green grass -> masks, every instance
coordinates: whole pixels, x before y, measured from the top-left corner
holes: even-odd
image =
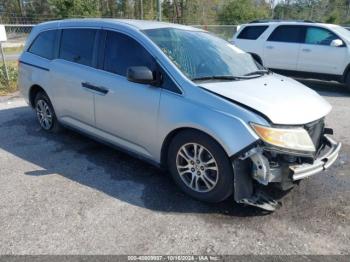
[[[8,95],[9,94],[14,92],[17,91],[17,86],[18,70],[18,66],[16,61],[6,62],[9,76],[9,81],[6,80],[5,73],[5,69],[4,65],[0,62],[0,96]]]
[[[21,53],[23,49],[24,46],[19,46],[17,47],[9,47],[3,48],[4,50],[5,55],[14,54]]]

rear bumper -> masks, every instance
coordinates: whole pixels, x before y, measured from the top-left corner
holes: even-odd
[[[292,177],[293,181],[296,181],[316,174],[328,168],[334,163],[338,156],[341,148],[341,143],[335,141],[326,135],[325,136],[325,143],[327,147],[327,151],[320,156],[320,157],[315,160],[313,164],[307,164],[307,163],[300,165],[293,165],[289,166],[289,168],[292,173]]]

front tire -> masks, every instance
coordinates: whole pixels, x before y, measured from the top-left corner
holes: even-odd
[[[36,95],[35,100],[35,109],[38,121],[41,128],[46,131],[51,132],[58,132],[62,129],[58,121],[54,110],[50,100],[47,95],[47,94],[43,92],[40,92]]]
[[[199,200],[214,203],[222,201],[229,197],[233,192],[233,167],[226,153],[220,145],[213,139],[209,136],[200,132],[189,130],[182,132],[175,136],[170,145],[168,153],[168,166],[173,178],[178,186],[187,194]]]

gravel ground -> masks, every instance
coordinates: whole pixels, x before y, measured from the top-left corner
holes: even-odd
[[[315,89],[333,105],[333,110],[327,121],[335,130],[335,138],[344,142],[340,157],[334,166],[322,174],[303,181],[282,199],[282,207],[274,213],[266,214],[253,207],[244,207],[234,204],[232,198],[218,205],[209,205],[191,199],[178,190],[167,174],[141,161],[70,131],[59,134],[47,134],[39,128],[33,111],[17,96],[0,98],[0,254],[350,254],[350,98],[338,85],[319,82],[304,81],[304,83]]]

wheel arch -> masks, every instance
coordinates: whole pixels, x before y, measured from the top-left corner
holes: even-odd
[[[29,100],[30,106],[34,108],[35,106],[35,101],[36,95],[40,92],[44,92],[47,96],[47,92],[39,85],[35,84],[31,86],[29,90]]]
[[[175,136],[182,132],[187,131],[193,131],[201,133],[207,135],[220,145],[227,154],[227,151],[220,141],[207,132],[204,131],[197,128],[189,127],[180,127],[171,131],[165,138],[162,144],[161,150],[160,163],[162,167],[166,167],[167,165],[167,158],[169,147],[171,143]]]
[[[262,65],[263,65],[263,63],[262,59],[258,54],[254,53],[250,53],[252,52],[248,53],[251,54],[251,55],[255,61],[256,61]]]
[[[343,73],[342,78],[343,79],[341,79],[344,84],[346,81],[347,75],[349,74],[350,70],[350,62],[346,67]]]

